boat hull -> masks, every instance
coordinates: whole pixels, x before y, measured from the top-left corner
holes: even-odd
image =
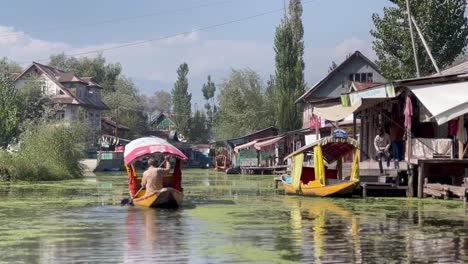
[[[305,184],[301,183],[301,188],[297,191],[293,188],[292,184],[287,183],[282,176],[282,183],[286,194],[298,195],[307,196],[321,197],[342,196],[351,196],[354,191],[358,188],[359,184],[359,180],[347,181],[343,181],[338,183],[322,186],[316,181],[310,182],[309,184]]]
[[[142,190],[138,197],[133,200],[134,205],[139,206],[145,207],[162,208],[176,208],[180,207],[183,201],[183,193],[173,188],[164,188],[160,191],[146,196],[145,190]]]

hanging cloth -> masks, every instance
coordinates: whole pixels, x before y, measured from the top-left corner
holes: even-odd
[[[411,100],[412,99],[408,96],[407,95],[406,100],[404,113],[405,115],[405,123],[404,121],[405,128],[411,130],[411,121],[413,114],[413,108]]]
[[[135,181],[136,173],[134,167],[131,165],[125,165],[127,171],[128,177],[128,179],[129,191],[132,197],[136,194],[137,190],[136,182]]]
[[[183,191],[182,184],[182,179],[181,164],[181,160],[178,158],[177,157],[174,169],[172,178],[171,187],[177,190],[182,192]]]
[[[448,127],[448,136],[452,137],[457,135],[458,131],[458,119],[454,119],[450,121],[449,120]]]
[[[292,167],[291,171],[292,179],[292,184],[293,188],[297,191],[300,191],[300,187],[302,171],[303,162],[304,158],[304,156],[303,152],[292,157]]]
[[[315,179],[320,182],[321,186],[325,186],[325,171],[323,158],[321,146],[320,145],[316,145],[314,148],[314,163]]]
[[[352,166],[352,167],[351,173],[350,180],[359,180],[359,149],[356,148],[355,150],[354,159]]]

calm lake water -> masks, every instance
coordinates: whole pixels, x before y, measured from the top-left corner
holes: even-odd
[[[121,198],[128,198],[125,174],[106,174],[80,180],[53,183],[17,184],[0,183],[0,262],[9,263],[194,263],[431,263],[468,263],[468,223],[467,210],[462,202],[456,201],[391,199],[326,199],[285,196],[279,191],[274,190],[272,176],[257,176],[227,175],[209,170],[184,170],[185,205],[179,210],[159,210],[120,206]]]

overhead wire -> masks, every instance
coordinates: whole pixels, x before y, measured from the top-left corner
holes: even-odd
[[[69,57],[73,57],[86,55],[96,53],[102,53],[106,51],[118,49],[154,42],[172,38],[198,32],[205,31],[216,28],[248,20],[280,12],[283,12],[284,8],[278,8],[271,10],[267,11],[253,15],[224,22],[210,25],[187,31],[150,39],[139,41],[131,42],[100,49],[89,51],[74,53],[68,53],[64,52],[65,56]],[[318,1],[316,0],[302,1],[302,5],[310,4],[310,3]],[[49,58],[34,60],[38,62],[43,61],[48,61]],[[25,62],[20,62],[20,64],[29,63],[28,61],[23,61]]]
[[[212,2],[195,6],[188,7],[175,9],[164,10],[140,15],[121,17],[114,18],[103,20],[85,23],[74,24],[47,28],[43,29],[39,29],[27,31],[11,32],[2,34],[0,31],[0,38],[6,37],[6,38],[22,34],[38,33],[54,31],[64,31],[77,28],[94,26],[113,23],[127,21],[136,20],[159,15],[163,15],[170,14],[197,9],[208,7],[223,5],[234,1],[232,0],[220,0],[222,1]]]

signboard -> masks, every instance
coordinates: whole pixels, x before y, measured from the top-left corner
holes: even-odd
[[[391,98],[395,97],[395,91],[394,87],[392,83],[389,83],[384,85],[369,89],[361,91],[343,95],[341,97],[341,102],[343,106],[348,106],[348,107],[353,105],[361,99],[372,98]]]

